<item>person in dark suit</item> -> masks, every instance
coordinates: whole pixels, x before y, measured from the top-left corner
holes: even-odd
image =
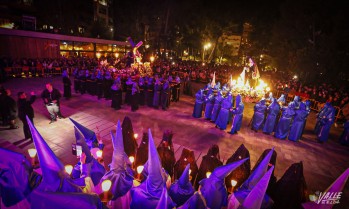
[[[65,70],[62,75],[63,77],[64,92],[63,95],[66,99],[69,99],[71,96],[71,81],[68,74],[66,70]]]
[[[52,84],[51,83],[47,83],[46,85],[46,89],[42,92],[41,96],[44,101],[44,103],[50,115],[51,119],[50,124],[56,121],[56,114],[60,119],[64,118],[61,113],[60,110],[60,103],[59,101],[61,97],[61,93],[57,89],[53,88]]]
[[[35,102],[36,98],[36,96],[34,92],[31,92],[31,96],[29,100],[27,100],[27,96],[25,92],[18,92],[18,99],[17,103],[18,111],[18,116],[20,120],[21,120],[23,124],[23,128],[25,139],[27,139],[32,138],[28,123],[26,119],[26,116],[29,116],[28,117],[33,124],[34,112],[33,108],[31,105]]]

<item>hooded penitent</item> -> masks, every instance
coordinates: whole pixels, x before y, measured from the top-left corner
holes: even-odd
[[[99,145],[95,132],[87,128],[71,118],[69,118],[77,129],[82,133],[85,139],[86,143],[89,148],[90,149],[94,148],[99,146]]]
[[[97,195],[83,194],[81,188],[74,184],[66,172],[65,174],[63,165],[58,159],[38,132],[28,117],[27,119],[33,138],[34,144],[37,150],[38,157],[43,176],[40,185],[32,192],[30,196],[31,208],[40,209],[52,208],[52,207],[64,209],[79,207],[90,208],[103,208],[103,205]]]
[[[270,195],[274,201],[274,207],[277,208],[289,209],[302,208],[301,203],[306,202],[306,191],[307,187],[303,173],[303,166],[302,162],[298,162],[300,163],[295,163],[290,166],[286,171],[282,177],[278,180],[275,186]]]
[[[267,108],[265,104],[266,102],[267,101],[263,98],[262,100],[255,105],[254,109],[254,113],[253,117],[252,126],[251,128],[256,131],[257,131],[263,127],[263,123],[265,118],[265,112]]]
[[[121,128],[120,121],[118,121],[116,130],[116,134],[115,136],[111,133],[113,149],[112,161],[110,165],[110,171],[105,174],[101,180],[101,182],[108,179],[113,183],[110,190],[112,194],[112,201],[126,194],[131,188],[133,184],[133,174],[130,170],[130,165],[126,162],[127,158],[124,150],[122,132]]]
[[[200,191],[206,202],[207,207],[213,209],[219,209],[222,207],[227,206],[227,201],[228,196],[226,188],[224,182],[225,177],[234,170],[246,161],[248,159],[242,159],[242,160],[222,166],[216,168],[209,177],[200,181],[200,187],[201,185]]]
[[[131,188],[131,193],[132,199],[130,207],[132,209],[136,209],[140,208],[145,209],[151,209],[156,208],[161,196],[164,187],[167,179],[162,170],[161,162],[156,149],[150,129],[149,130],[148,134],[149,136],[149,142],[147,168],[148,175],[145,181],[144,181],[137,187]],[[172,205],[172,201],[169,201],[168,205]]]
[[[188,163],[190,163],[191,174],[190,174],[192,177],[191,182],[194,183],[194,181],[197,175],[198,171],[198,167],[196,163],[194,152],[194,151],[184,148],[182,151],[180,159],[175,163],[174,168],[174,179],[179,179]]]
[[[96,185],[98,184],[100,180],[106,172],[106,171],[103,165],[102,165],[94,158],[93,157],[89,148],[84,138],[76,127],[74,127],[76,140],[76,144],[81,146],[82,148],[82,152],[85,153],[86,157],[86,159],[85,163],[90,169],[90,176],[95,186]]]
[[[173,169],[176,161],[173,149],[173,146],[171,146],[172,142],[172,140],[168,141],[163,139],[157,149],[159,156],[161,160],[161,163],[163,167],[171,177],[173,174]]]
[[[244,181],[248,178],[251,172],[251,167],[249,150],[243,145],[245,144],[241,144],[239,147],[231,157],[227,160],[227,164],[235,162],[242,159],[249,158],[244,163],[229,174],[225,179],[225,183],[227,187],[228,188],[232,187],[231,182],[231,180],[234,180],[238,183],[233,187],[235,188],[239,188]]]
[[[211,146],[206,155],[202,157],[202,161],[201,162],[196,180],[194,184],[196,189],[198,189],[199,185],[199,183],[202,179],[206,178],[206,174],[207,172],[211,172],[216,168],[223,165],[219,158],[219,149],[218,145],[215,144]]]
[[[234,195],[232,195],[229,201],[228,208],[229,209],[235,208],[242,209],[253,209],[266,208],[262,206],[262,205],[269,182],[270,177],[272,173],[274,170],[274,166],[272,166],[263,176],[258,182],[255,186],[247,195],[243,202],[237,202]]]
[[[135,162],[135,166],[137,167],[141,165],[143,166],[147,161],[148,159],[148,146],[149,148],[148,141],[149,141],[148,137],[148,133],[144,132],[142,138],[141,142],[137,150],[137,152]]]
[[[245,199],[252,190],[264,175],[267,171],[270,164],[271,159],[274,152],[274,148],[269,151],[268,149],[268,151],[264,158],[260,157],[264,160],[261,160],[259,164],[257,161],[255,168],[252,171],[251,175],[249,177],[242,185],[234,194],[234,197],[241,203],[243,203]],[[267,208],[273,204],[273,202],[269,196],[265,195],[264,198],[262,205],[263,205],[263,208]],[[269,184],[269,179],[268,182]]]
[[[33,141],[36,149],[40,165],[42,172],[42,181],[36,190],[42,191],[49,192],[47,191],[54,192],[81,192],[81,189],[76,185],[72,183],[72,181],[66,172],[63,165],[56,156],[36,129],[30,120],[27,118],[28,123],[33,137]]]
[[[133,156],[134,157],[136,156],[136,152],[138,145],[136,140],[134,136],[134,133],[132,123],[130,118],[126,116],[123,121],[122,124],[122,131],[124,146],[125,153],[129,156]]]
[[[172,184],[168,191],[169,195],[174,202],[176,203],[177,207],[180,206],[186,202],[194,193],[195,192],[192,185],[189,180],[189,176],[190,164],[187,164],[187,165],[179,180],[178,180]]]

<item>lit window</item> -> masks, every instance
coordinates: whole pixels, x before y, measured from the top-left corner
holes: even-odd
[[[47,25],[43,25],[43,29],[47,30],[45,29],[47,29]]]

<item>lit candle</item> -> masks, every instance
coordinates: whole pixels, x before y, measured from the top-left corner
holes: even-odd
[[[132,164],[134,163],[135,158],[132,156],[130,156],[129,159]]]
[[[111,186],[112,182],[108,179],[106,180],[104,180],[101,185],[103,193],[103,197],[104,201],[108,201],[108,192]]]
[[[70,175],[72,173],[73,167],[72,165],[66,165],[65,168],[66,173],[68,173]]]
[[[96,152],[97,158],[101,158],[103,153],[103,151],[101,150],[99,150]]]
[[[231,184],[234,188],[236,186],[237,182],[238,181],[232,180],[231,179]]]
[[[317,198],[316,197],[313,193],[312,195],[309,195],[309,200],[313,202],[315,202]]]
[[[145,167],[141,165],[137,167],[137,173],[140,174],[141,174],[144,168]]]
[[[35,158],[36,154],[37,154],[37,150],[33,148],[29,149],[28,150],[29,155],[31,158]]]
[[[211,172],[206,172],[206,177],[209,178],[211,174]]]
[[[136,139],[138,138],[138,134],[136,132],[134,135],[135,140]]]
[[[29,149],[28,148],[28,152],[31,159],[31,164],[34,165],[35,165],[35,159],[37,152],[37,150],[33,148]]]

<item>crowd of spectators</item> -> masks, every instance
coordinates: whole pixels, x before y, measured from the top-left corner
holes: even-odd
[[[261,68],[261,78],[267,81],[273,92],[277,91],[285,93],[296,94],[302,97],[312,99],[317,101],[320,103],[330,102],[335,106],[342,108],[349,100],[349,93],[345,85],[340,86],[325,82],[309,81],[301,80],[293,75],[285,73],[273,71],[264,72]],[[242,67],[206,63],[206,64],[194,61],[184,61],[170,60],[166,61],[158,60],[150,64],[153,72],[153,74],[178,76],[182,79],[205,83],[211,82],[214,72],[216,77],[216,81],[220,81],[222,83],[228,83],[231,77],[236,78],[241,74]],[[62,68],[62,71],[66,70],[71,74],[77,69],[96,70],[101,62],[106,62],[111,65],[120,70],[125,68],[124,62],[118,58],[112,57],[103,57],[99,59],[95,58],[81,57],[60,57],[62,58],[52,59],[48,58],[44,59],[18,59],[2,58],[0,61],[0,67],[2,71],[7,67],[20,67],[27,66],[33,69],[43,69],[45,73],[49,73],[54,68]],[[134,74],[138,73],[136,70]],[[2,72],[3,76],[5,72]]]

